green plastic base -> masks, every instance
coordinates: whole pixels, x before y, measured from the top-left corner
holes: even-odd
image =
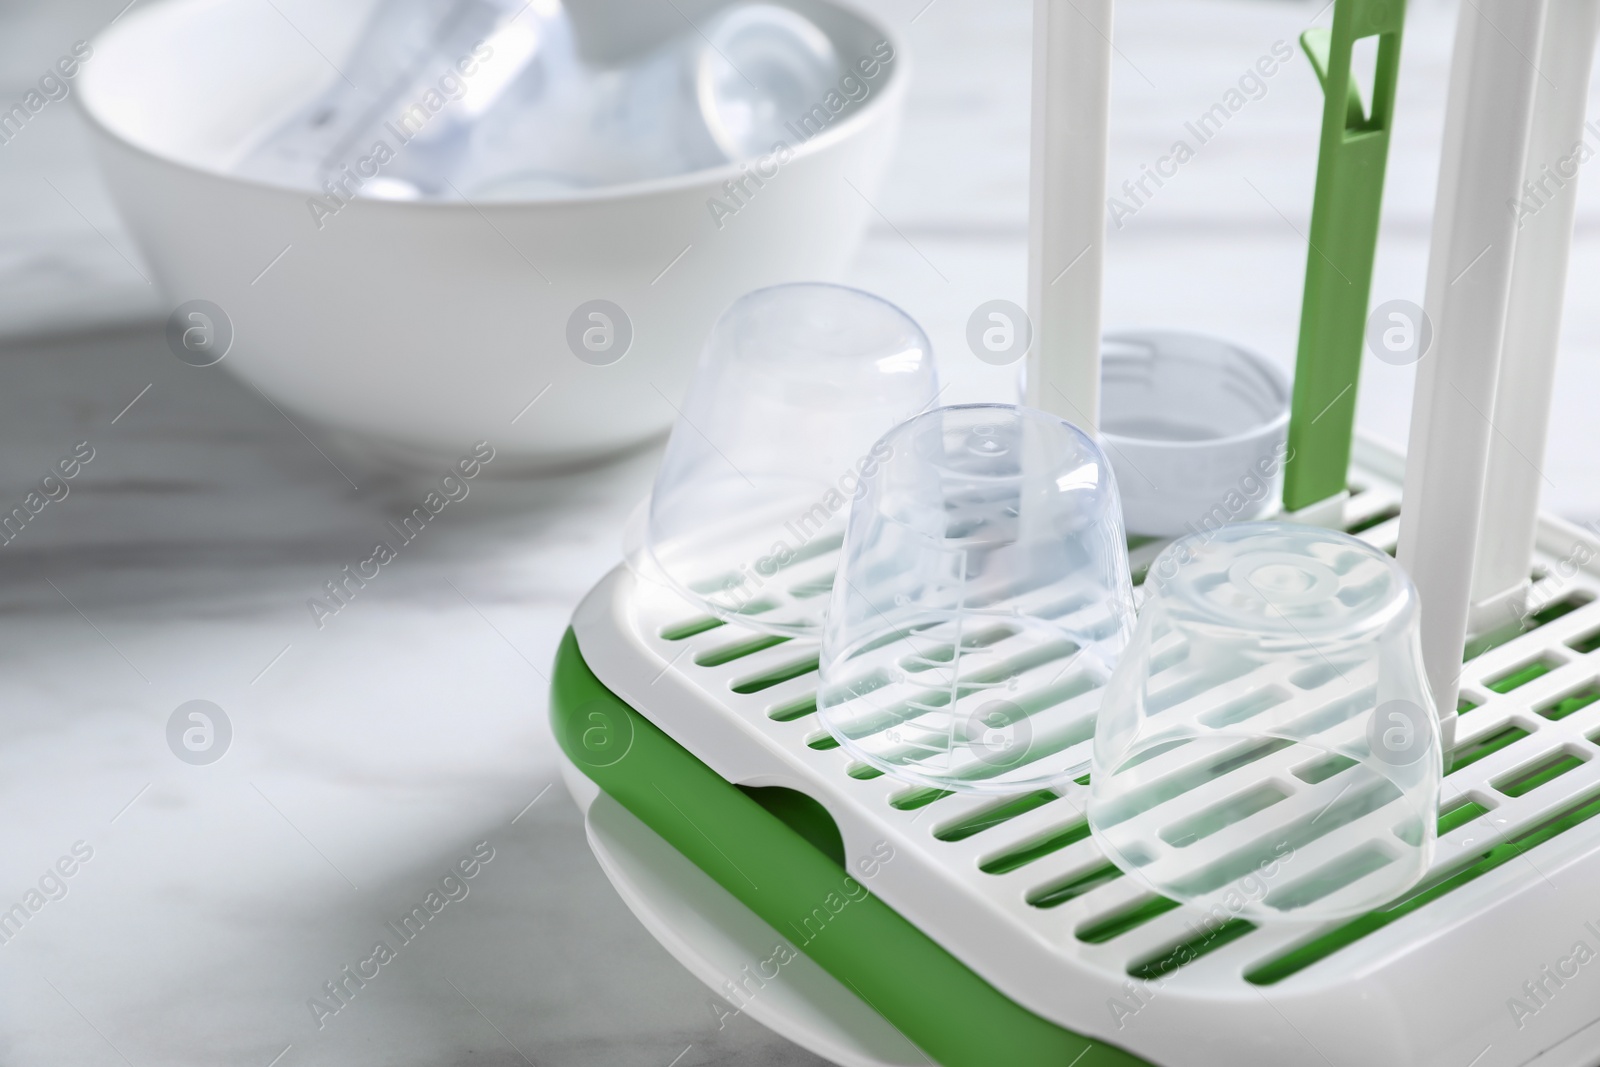
[[[600,787],[884,1017],[937,1064],[950,1067],[1152,1067],[1145,1060],[1053,1025],[1004,996],[868,890],[872,878],[895,857],[886,840],[849,872],[839,863],[838,830],[819,803],[789,790],[743,790],[727,782],[603,686],[584,661],[570,630],[558,651],[551,694],[551,718],[557,740],[571,760]]]

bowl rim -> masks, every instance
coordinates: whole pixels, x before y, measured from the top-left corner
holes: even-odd
[[[1199,339],[1223,345],[1241,355],[1282,393],[1285,402],[1283,411],[1249,429],[1224,436],[1184,441],[1128,436],[1102,430],[1099,435],[1102,440],[1115,442],[1117,446],[1148,450],[1187,450],[1220,448],[1262,440],[1269,440],[1288,428],[1292,412],[1292,380],[1282,368],[1254,349],[1224,337],[1206,332],[1176,329],[1129,329],[1106,332],[1102,340],[1103,348],[1113,343],[1169,338]]]
[[[758,156],[681,174],[603,186],[555,196],[516,199],[396,200],[357,197],[363,208],[379,210],[480,212],[585,206],[714,187],[741,175]],[[891,45],[894,59],[885,85],[839,122],[792,148],[791,163],[820,153],[876,123],[896,117],[888,109],[902,104],[914,66],[905,34],[876,15],[863,0],[809,0],[853,15]],[[247,187],[299,196],[319,196],[320,190],[244,176],[160,152],[125,135],[88,102],[98,91],[115,92],[112,86],[101,86],[98,65],[85,64],[78,76],[78,91],[72,94],[73,104],[93,131],[119,147],[166,166]],[[207,6],[212,0],[159,0],[134,11],[96,34],[90,44],[96,50],[120,47],[117,38],[130,32],[129,27],[161,19],[183,17],[183,8]],[[790,0],[762,0],[791,8]]]

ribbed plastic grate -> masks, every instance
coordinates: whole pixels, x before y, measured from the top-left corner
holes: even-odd
[[[1148,893],[1108,864],[1089,835],[1077,801],[1040,791],[1003,799],[908,787],[871,771],[836,748],[815,715],[816,647],[808,641],[770,639],[735,625],[697,617],[670,591],[638,585],[632,596],[632,640],[650,650],[654,675],[672,665],[701,691],[721,695],[722,708],[821,781],[836,782],[866,821],[908,836],[948,882],[950,900],[983,902],[1072,960],[1117,981],[1163,979],[1192,968],[1244,1001],[1313,967],[1330,968],[1318,981],[1339,980],[1341,956],[1369,939],[1420,936],[1427,924],[1397,925],[1539,846],[1585,827],[1600,805],[1600,580],[1544,557],[1526,630],[1493,634],[1468,650],[1453,767],[1446,778],[1435,862],[1428,877],[1405,897],[1379,912],[1316,929],[1263,927],[1237,921],[1196,925],[1205,916]],[[1256,791],[1218,789],[1215,803],[1195,804],[1162,835],[1174,849],[1246,829],[1306,796],[1335,801],[1334,808],[1308,841],[1328,838],[1354,881],[1385,860],[1362,845],[1374,810],[1359,797],[1338,795],[1348,761],[1280,751],[1269,743],[1243,744],[1229,767],[1203,768],[1217,778],[1251,761],[1287,761]],[[1241,721],[1276,701],[1295,701],[1335,722],[1350,695],[1313,671],[1252,681],[1247,693],[1226,679],[1210,694],[1173,694],[1175,700],[1206,697],[1222,721]],[[1361,539],[1392,553],[1398,534],[1398,488],[1375,477],[1351,496],[1346,523]],[[1144,542],[1131,550],[1136,575],[1146,569],[1162,545]],[[810,570],[795,579],[816,582]]]

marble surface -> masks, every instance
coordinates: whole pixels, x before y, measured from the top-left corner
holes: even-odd
[[[74,112],[56,107],[0,151],[0,494],[0,511],[21,503],[52,467],[86,441],[94,459],[0,553],[0,907],[53,895],[0,948],[0,1065],[373,1064],[652,1067],[820,1062],[743,1018],[719,1030],[708,994],[642,931],[604,881],[558,777],[545,712],[548,667],[573,605],[616,559],[621,526],[651,477],[656,451],[588,471],[534,481],[481,480],[320,629],[305,603],[426,495],[431,480],[365,468],[219,369],[191,369],[165,350],[157,323],[164,310],[92,170]],[[1025,0],[885,0],[881,9],[907,26],[918,69],[901,151],[850,280],[899,301],[930,329],[954,400],[1006,397],[1011,377],[968,356],[961,333],[974,306],[1024,294],[1029,6]],[[1109,241],[1107,325],[1176,325],[1222,333],[1292,361],[1319,107],[1310,71],[1297,62]],[[1112,185],[1155,158],[1255,60],[1317,16],[1322,0],[1126,0],[1119,13]],[[1415,0],[1375,299],[1421,296],[1453,3]],[[1591,398],[1600,392],[1600,312],[1591,295],[1600,257],[1600,186],[1584,189],[1546,502],[1576,519],[1600,517]],[[1,15],[0,99],[123,5],[77,1]],[[307,1003],[394,934],[389,928],[476,850],[494,857],[335,1014],[318,1016]],[[232,724],[227,756],[204,767],[176,759],[166,737],[173,710],[195,699],[215,702]],[[1371,361],[1362,387],[1361,422],[1370,433],[1404,443],[1410,375]]]

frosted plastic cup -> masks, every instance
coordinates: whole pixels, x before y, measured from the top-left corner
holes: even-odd
[[[938,408],[897,427],[878,444],[882,467],[852,510],[821,652],[818,709],[829,731],[854,758],[908,782],[957,792],[1006,794],[1065,784],[1088,768],[1100,692],[1133,628],[1132,590],[1115,480],[1105,456],[1088,435],[1054,416],[1005,404]]]
[[[1165,897],[1209,911],[1208,930],[1232,921],[1325,920],[1363,913],[1396,897],[1421,879],[1432,859],[1442,775],[1440,729],[1420,658],[1418,597],[1407,575],[1387,554],[1344,534],[1288,523],[1251,523],[1186,538],[1171,545],[1152,565],[1135,637],[1118,666],[1099,712],[1088,812],[1092,833],[1105,854],[1130,877]]]
[[[1148,331],[1110,334],[1103,343],[1101,438],[1116,470],[1128,531],[1141,536],[1175,537],[1200,528],[1261,518],[1274,508],[1286,458],[1291,393],[1285,372],[1259,354],[1222,340],[1189,333]]]
[[[890,428],[934,403],[938,390],[930,343],[920,327],[899,308],[870,294],[837,285],[804,283],[757,290],[736,301],[715,324],[671,435],[648,506],[644,537],[649,574],[662,578],[710,614],[785,636],[818,635],[828,602],[849,505],[878,477],[883,456],[876,442]]]

